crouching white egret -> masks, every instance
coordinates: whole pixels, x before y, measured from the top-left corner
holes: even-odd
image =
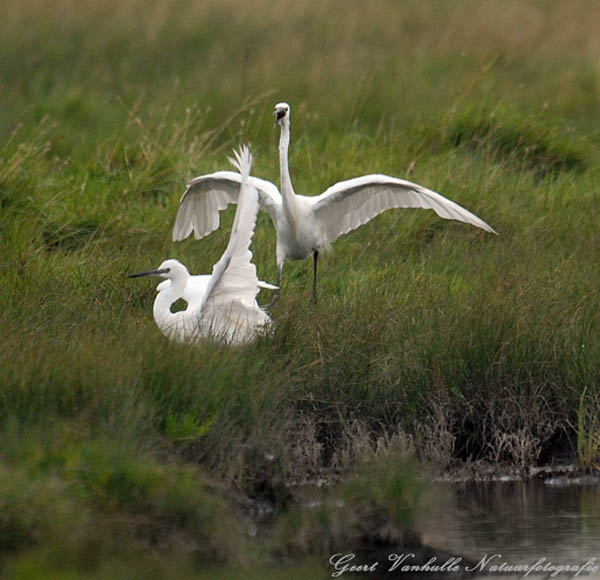
[[[281,194],[273,183],[250,176],[250,182],[258,191],[260,209],[268,212],[275,226],[277,234],[276,252],[278,273],[278,287],[280,284],[284,262],[313,256],[313,302],[317,301],[317,262],[320,249],[329,247],[339,236],[357,228],[388,209],[399,208],[416,208],[433,209],[440,217],[465,222],[492,233],[498,233],[483,220],[454,202],[435,192],[412,182],[380,174],[370,174],[337,183],[318,196],[297,195],[292,186],[288,164],[288,151],[290,139],[290,106],[286,103],[278,103],[275,107],[275,124],[281,127],[279,149]],[[188,185],[183,195],[173,229],[173,241],[182,240],[194,232],[196,238],[202,238],[219,227],[219,211],[238,200],[239,174],[227,170],[196,177]],[[277,289],[275,300],[280,295]]]
[[[237,160],[230,160],[239,170],[239,198],[229,243],[220,260],[215,264],[211,275],[192,276],[184,265],[175,259],[167,259],[155,270],[130,275],[130,277],[158,276],[165,279],[157,286],[157,294],[153,307],[153,316],[160,330],[168,337],[179,342],[196,342],[204,338],[213,338],[232,344],[247,343],[268,329],[272,320],[256,301],[259,288],[278,288],[258,280],[255,265],[251,262],[252,254],[249,248],[255,226],[258,207],[258,192],[248,181],[252,158],[247,147],[242,147],[240,153],[234,152]],[[188,303],[185,310],[172,312],[171,307],[179,298]]]

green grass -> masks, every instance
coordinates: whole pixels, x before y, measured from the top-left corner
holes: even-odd
[[[596,122],[600,91],[597,70],[599,7],[589,0],[572,5],[510,1],[502,4],[376,1],[339,10],[336,2],[145,2],[125,0],[110,8],[97,0],[12,3],[0,23],[0,322],[4,337],[0,354],[0,552],[6,556],[3,572],[17,578],[58,577],[133,577],[151,569],[165,577],[200,576],[207,562],[224,561],[244,577],[268,567],[272,553],[291,553],[314,533],[333,546],[343,535],[333,506],[338,493],[403,527],[415,522],[393,516],[413,502],[412,496],[385,491],[398,505],[383,504],[377,481],[395,486],[393,472],[357,485],[324,498],[320,522],[290,510],[289,483],[331,474],[353,478],[355,467],[378,449],[392,453],[409,440],[422,460],[442,470],[467,459],[526,467],[566,448],[596,457],[594,412],[600,381],[598,234],[599,133]],[[339,179],[379,172],[411,179],[444,194],[479,215],[500,233],[499,237],[419,211],[390,211],[338,241],[320,263],[319,305],[311,305],[309,262],[286,264],[281,300],[273,311],[275,335],[239,349],[204,343],[194,348],[169,344],[154,325],[151,312],[154,284],[125,277],[176,256],[195,273],[209,272],[227,243],[233,210],[227,210],[221,229],[202,241],[170,242],[170,230],[187,178],[226,167],[231,148],[246,141],[255,156],[254,174],[278,182],[277,131],[273,129],[272,106],[281,99],[292,103],[291,173],[297,192],[317,194]],[[234,496],[272,500],[288,545],[248,539]],[[276,279],[274,231],[267,216],[260,215],[252,248],[261,280]],[[357,528],[344,530],[354,542]]]

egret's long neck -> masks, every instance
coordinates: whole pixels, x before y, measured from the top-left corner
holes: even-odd
[[[280,177],[282,193],[284,200],[290,201],[295,194],[290,178],[288,160],[288,152],[290,140],[290,127],[289,120],[286,119],[281,125],[281,130],[279,147],[280,165]]]
[[[182,331],[180,329],[183,323],[183,316],[184,312],[171,312],[171,305],[181,297],[187,280],[185,279],[179,279],[175,280],[171,279],[169,285],[159,291],[155,299],[153,307],[153,314],[156,324],[165,335],[171,338],[177,338],[176,334]]]
[[[279,148],[280,162],[280,175],[282,198],[283,209],[285,217],[293,229],[297,229],[298,221],[296,215],[296,196],[290,179],[288,160],[288,153],[290,138],[290,128],[289,119],[286,119],[281,125],[281,131]]]

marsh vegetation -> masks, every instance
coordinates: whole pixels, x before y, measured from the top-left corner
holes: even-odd
[[[245,578],[271,558],[307,557],[287,572],[302,577],[330,547],[367,536],[388,520],[398,538],[414,521],[414,507],[424,493],[411,453],[435,471],[481,464],[526,469],[561,454],[580,458],[582,469],[594,469],[599,460],[600,358],[598,190],[600,163],[597,2],[445,3],[379,0],[345,7],[329,1],[170,1],[28,0],[7,5],[0,23],[0,399],[0,541],[4,574],[20,577],[127,577],[149,570],[164,577],[200,576],[207,562],[246,567]],[[273,311],[274,335],[236,349],[208,343],[189,348],[167,343],[150,316],[155,286],[127,280],[127,274],[157,267],[164,258],[177,257],[194,272],[208,272],[226,247],[233,211],[228,211],[221,229],[202,241],[170,242],[170,230],[187,178],[227,167],[226,156],[242,142],[252,147],[255,175],[278,182],[277,131],[273,130],[272,105],[285,99],[295,108],[290,168],[297,191],[319,193],[333,182],[370,172],[411,179],[443,194],[482,217],[501,234],[497,237],[424,211],[392,210],[338,241],[320,263],[319,304],[310,303],[310,263],[286,265],[281,299]],[[334,494],[356,504],[370,530],[330,508],[338,500],[325,496],[319,514],[293,511],[289,485],[324,478],[344,481]],[[252,248],[260,280],[275,281],[275,235],[267,215],[260,215]],[[267,501],[273,508],[277,537],[250,535],[252,503]]]

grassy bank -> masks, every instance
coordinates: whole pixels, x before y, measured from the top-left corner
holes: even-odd
[[[125,0],[112,8],[96,0],[27,1],[8,6],[0,27],[0,326],[5,334],[0,354],[1,549],[10,574],[38,578],[49,565],[59,577],[130,575],[146,567],[173,577],[200,573],[199,562],[265,562],[264,554],[323,554],[328,548],[363,537],[366,531],[350,527],[341,535],[327,497],[318,522],[289,511],[289,483],[352,474],[360,461],[409,449],[438,471],[476,460],[524,468],[562,452],[579,452],[583,468],[597,461],[600,361],[598,298],[598,203],[600,136],[596,124],[600,92],[597,68],[599,7],[594,3],[510,2],[499,5],[377,1],[343,10],[331,2],[155,2]],[[187,178],[224,167],[232,146],[248,142],[255,157],[254,174],[278,182],[277,133],[272,127],[272,104],[283,99],[292,105],[291,173],[297,192],[318,193],[337,180],[377,172],[408,178],[444,194],[482,217],[500,233],[498,237],[419,211],[391,211],[338,241],[321,262],[319,305],[310,304],[310,264],[287,264],[281,300],[273,311],[275,334],[247,347],[232,349],[210,344],[187,348],[166,342],[151,319],[154,284],[127,279],[126,274],[155,267],[168,256],[180,259],[195,273],[209,272],[227,244],[232,211],[221,229],[204,240],[170,243],[170,228]],[[282,515],[282,545],[251,541],[239,518],[248,511],[244,498],[271,502]],[[396,486],[399,504],[380,506],[374,481],[367,484],[336,491],[401,528],[415,523],[397,507],[414,503],[409,487]],[[274,231],[266,215],[260,217],[252,249],[261,279],[275,280]],[[311,545],[310,534],[330,538],[326,548]]]

